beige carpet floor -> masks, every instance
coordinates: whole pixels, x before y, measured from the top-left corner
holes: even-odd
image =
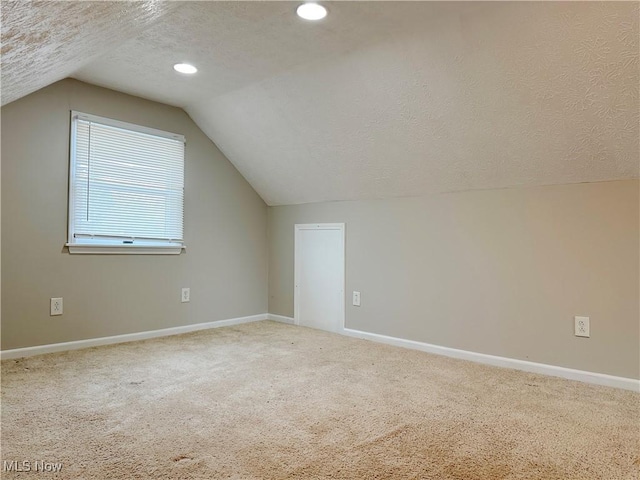
[[[2,362],[2,461],[31,461],[31,472],[3,472],[3,478],[126,479],[457,479],[569,479],[637,480],[640,476],[640,394],[466,362],[272,322],[260,322],[172,337]],[[35,461],[62,462],[59,474],[34,472]]]

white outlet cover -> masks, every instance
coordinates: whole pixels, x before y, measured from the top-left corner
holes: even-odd
[[[582,316],[574,316],[574,330],[575,336],[582,337],[590,337],[590,318]]]
[[[352,304],[355,306],[360,306],[361,304],[361,296],[360,292],[356,291],[353,291],[353,299]]]
[[[63,298],[61,297],[58,297],[54,298],[50,298],[50,316],[55,316],[64,314],[63,313]]]
[[[190,288],[182,288],[181,297],[181,302],[184,303],[189,302],[190,300]]]

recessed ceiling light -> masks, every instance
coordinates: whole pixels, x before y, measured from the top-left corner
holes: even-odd
[[[187,74],[194,74],[198,71],[196,67],[192,65],[184,63],[179,63],[174,65],[173,69],[180,73]]]
[[[300,5],[295,12],[302,18],[308,20],[319,20],[324,18],[327,14],[326,8],[321,5],[312,2],[308,2]]]

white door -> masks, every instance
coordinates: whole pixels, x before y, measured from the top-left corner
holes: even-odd
[[[344,326],[344,277],[345,273],[344,254],[344,224],[296,224],[295,229],[295,277],[294,310],[295,324],[335,332],[341,331]]]

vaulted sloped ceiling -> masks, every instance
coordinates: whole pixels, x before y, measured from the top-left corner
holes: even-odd
[[[348,199],[381,198],[470,189],[612,180],[639,177],[639,11],[637,2],[330,2],[328,18],[316,23],[301,20],[293,14],[297,3],[285,2],[2,2],[2,100],[4,104],[67,76],[184,108],[270,205]],[[198,75],[189,78],[174,73],[171,65],[184,60],[199,66]]]

